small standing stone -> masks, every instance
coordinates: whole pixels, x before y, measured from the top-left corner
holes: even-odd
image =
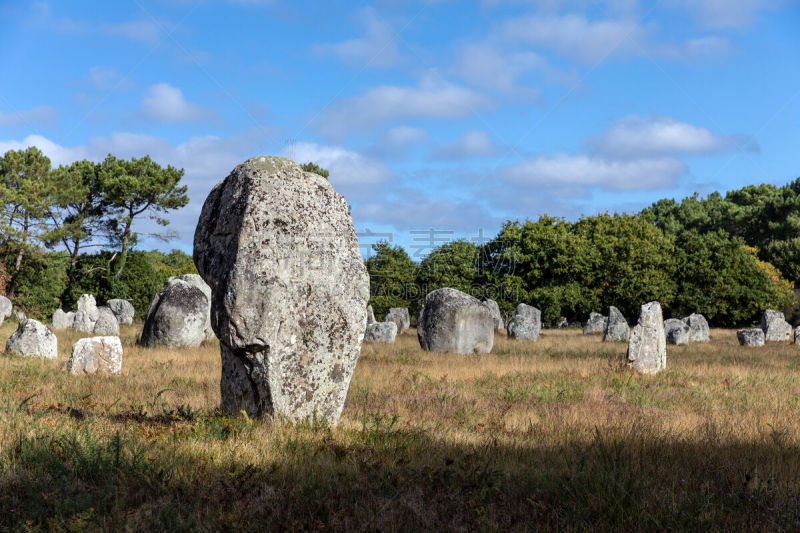
[[[119,324],[115,315],[109,307],[98,307],[98,318],[95,322],[93,330],[93,334],[97,336],[114,336],[119,335]]]
[[[131,302],[123,299],[112,299],[107,301],[107,306],[114,314],[119,324],[132,324],[135,314],[135,310]]]
[[[372,306],[368,304],[367,309],[367,325],[368,325],[372,324],[377,322],[376,321]]]
[[[469,354],[477,352],[486,353],[490,352],[493,346],[494,334],[494,322],[488,308],[477,298],[452,288],[443,288],[431,292],[426,295],[418,320],[418,338],[423,351],[450,352]]]
[[[794,344],[800,344],[800,326],[798,326],[794,331]]]
[[[57,337],[49,328],[40,322],[32,319],[27,319],[19,323],[17,329],[8,340],[6,346],[6,351],[15,353],[26,356],[54,359],[57,357]]]
[[[671,318],[664,321],[664,328],[667,342],[670,344],[679,345],[687,345],[690,340],[690,327],[687,323],[680,319]]]
[[[753,328],[751,329],[743,329],[737,331],[737,337],[740,345],[747,346],[764,346],[765,342],[765,335],[763,330],[759,328]]]
[[[614,306],[609,307],[609,313],[604,334],[603,341],[610,341],[617,342],[628,341],[630,334],[630,328],[625,318],[619,310]]]
[[[694,313],[684,319],[684,321],[689,327],[689,342],[709,342],[709,326],[707,321],[702,314]]]
[[[775,310],[765,310],[762,316],[761,327],[765,335],[765,341],[778,342],[784,342],[790,340],[792,333],[792,326],[786,321],[783,313]]]
[[[496,332],[502,330],[504,327],[504,321],[501,314],[498,303],[495,300],[488,299],[483,302],[489,309],[493,318]]]
[[[52,325],[53,329],[66,329],[72,327],[72,322],[74,319],[74,313],[65,313],[62,309],[58,309],[53,313],[52,320]]]
[[[376,342],[389,343],[394,342],[397,334],[397,326],[395,322],[388,321],[386,322],[374,322],[367,325],[364,341],[371,342]]]
[[[94,325],[97,320],[99,313],[94,296],[87,294],[83,294],[79,299],[77,303],[77,310],[73,322],[73,330],[86,333],[93,333],[94,329]]]
[[[630,366],[641,373],[654,374],[666,368],[666,340],[661,307],[659,302],[655,301],[642,305],[638,322],[631,334],[628,347],[627,358]]]
[[[70,355],[64,366],[65,370],[73,375],[102,373],[119,374],[122,367],[123,348],[118,336],[97,336],[78,340],[73,346]]]
[[[384,319],[385,322],[394,322],[397,326],[398,334],[401,334],[405,331],[410,328],[410,317],[408,309],[403,307],[397,307],[395,308],[390,308]]]
[[[13,305],[10,299],[5,296],[0,296],[0,324],[10,317],[13,309]]]
[[[541,331],[541,311],[537,308],[520,302],[515,311],[515,315],[509,322],[507,326],[509,337],[524,340],[537,340]]]
[[[593,334],[600,334],[604,333],[608,322],[608,317],[596,312],[591,312],[589,318],[584,327],[583,332],[584,335]]]

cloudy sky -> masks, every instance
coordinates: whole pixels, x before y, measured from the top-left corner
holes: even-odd
[[[302,2],[282,0],[124,0],[101,3],[77,0],[69,2],[0,2],[0,152],[36,144],[58,165],[82,158],[101,160],[109,152],[121,157],[150,155],[161,163],[184,167],[192,203],[171,219],[180,239],[167,245],[145,241],[145,246],[190,248],[195,224],[206,193],[240,161],[258,154],[283,154],[300,162],[314,161],[331,170],[331,183],[348,199],[363,247],[387,237],[418,257],[447,239],[491,237],[505,220],[535,218],[544,213],[570,218],[606,211],[636,211],[660,198],[728,190],[752,183],[785,183],[800,176],[800,2],[793,0],[504,0],[446,1],[384,0],[367,7],[355,2]]]

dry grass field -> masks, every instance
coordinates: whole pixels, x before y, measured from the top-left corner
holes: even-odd
[[[216,344],[196,350],[146,350],[135,345],[136,326],[123,329],[125,352],[122,376],[71,377],[60,369],[77,334],[59,332],[60,354],[56,362],[0,355],[0,530],[159,530],[536,531],[549,530],[636,531],[677,530],[800,531],[800,347],[785,345],[746,349],[737,345],[734,331],[713,329],[711,344],[669,348],[668,369],[656,376],[638,376],[623,365],[625,345],[607,345],[576,330],[546,331],[537,343],[513,342],[499,335],[492,354],[463,356],[426,353],[419,350],[414,330],[390,346],[364,345],[341,422],[336,429],[314,420],[299,426],[219,416],[219,356]],[[0,338],[8,338],[15,324],[0,327]]]

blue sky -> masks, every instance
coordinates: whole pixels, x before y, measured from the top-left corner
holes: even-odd
[[[382,1],[369,5],[347,2],[287,2],[283,0],[121,0],[117,2],[0,2],[0,49],[4,67],[0,82],[0,152],[37,144],[57,165],[84,158],[100,160],[109,152],[124,158],[149,154],[159,162],[185,168],[192,202],[171,218],[179,238],[168,245],[145,239],[143,246],[190,250],[194,227],[206,193],[239,162],[254,155],[282,154],[302,162],[314,160],[331,171],[331,183],[348,199],[364,250],[379,237],[366,237],[368,231],[384,235],[420,257],[434,241],[494,235],[506,219],[535,218],[544,213],[570,218],[606,211],[636,211],[661,198],[728,190],[759,182],[783,184],[800,176],[800,2],[787,0],[609,0]],[[144,220],[137,229],[146,233],[152,227]]]

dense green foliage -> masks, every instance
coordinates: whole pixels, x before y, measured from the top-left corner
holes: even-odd
[[[398,246],[393,247],[383,241],[372,246],[374,253],[366,261],[366,266],[370,276],[371,294],[370,303],[377,319],[381,321],[390,307],[411,307],[411,303],[420,297],[415,283],[416,265],[402,248]]]
[[[309,172],[315,173],[327,179],[329,176],[329,171],[312,162],[308,162],[300,166],[304,171]]]

